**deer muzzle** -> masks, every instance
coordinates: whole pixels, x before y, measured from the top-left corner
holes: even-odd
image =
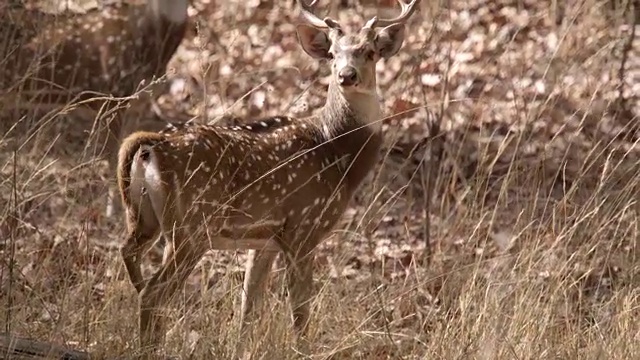
[[[352,86],[357,85],[358,81],[358,74],[355,68],[351,66],[348,66],[341,69],[338,73],[338,83],[342,86]]]

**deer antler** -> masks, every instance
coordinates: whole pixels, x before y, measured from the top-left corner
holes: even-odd
[[[401,12],[399,16],[391,19],[379,19],[375,16],[368,21],[363,28],[368,28],[383,27],[399,23],[403,23],[407,21],[415,11],[420,0],[413,0],[409,3],[406,3],[402,0],[397,0],[401,8]]]
[[[317,4],[318,0],[313,0],[307,4],[305,0],[297,0],[301,8],[301,13],[307,22],[308,22],[313,26],[317,28],[326,29],[330,28],[333,29],[341,30],[340,26],[338,22],[328,17],[322,19],[315,15],[313,11],[314,6]]]

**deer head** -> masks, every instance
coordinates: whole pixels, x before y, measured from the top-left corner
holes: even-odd
[[[317,4],[317,0],[307,4],[305,0],[297,0],[301,8],[301,14],[308,24],[301,24],[297,26],[298,39],[304,51],[313,58],[331,60],[332,74],[332,82],[346,95],[353,93],[375,94],[376,88],[375,63],[383,58],[390,58],[398,52],[404,40],[404,25],[417,8],[418,0],[414,0],[407,4],[400,0],[401,14],[394,19],[380,19],[373,17],[357,32],[349,34],[345,32],[338,22],[328,17],[321,19],[313,13],[313,7]]]

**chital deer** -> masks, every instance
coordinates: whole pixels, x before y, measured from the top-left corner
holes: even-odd
[[[243,126],[229,128],[205,125],[184,126],[160,133],[138,132],[127,137],[119,150],[118,183],[126,213],[127,235],[121,251],[130,279],[139,293],[141,347],[155,348],[164,342],[164,329],[158,307],[166,305],[183,284],[205,252],[211,249],[219,250],[250,249],[252,256],[246,268],[242,306],[242,332],[254,318],[254,310],[259,303],[269,268],[280,250],[285,254],[288,289],[294,324],[300,347],[304,350],[312,293],[312,251],[338,221],[355,191],[376,163],[382,140],[379,124],[382,115],[376,91],[375,63],[382,58],[389,58],[398,52],[404,40],[404,25],[414,11],[418,0],[407,3],[401,2],[402,13],[394,19],[371,18],[357,33],[346,33],[336,21],[329,18],[321,19],[313,14],[312,6],[300,1],[301,13],[308,24],[297,25],[298,39],[305,52],[313,58],[330,60],[332,73],[325,105],[318,115],[303,119],[277,117]],[[167,244],[162,266],[147,282],[143,279],[140,267],[141,257],[159,233],[163,236]]]
[[[113,115],[107,126],[108,131],[104,155],[110,163],[112,174],[116,172],[117,154],[123,127],[123,107],[117,109],[114,101],[85,101],[98,97],[102,99],[112,96],[121,98],[132,95],[144,80],[147,84],[154,78],[164,74],[167,64],[185,35],[189,0],[148,0],[146,5],[112,2],[83,13],[67,13],[53,15],[23,8],[9,9],[4,31],[20,32],[36,32],[26,44],[18,44],[13,48],[3,50],[0,74],[0,109],[32,109],[36,103],[39,109],[59,109],[71,101],[82,102],[89,106],[81,106],[82,114],[94,117],[97,112],[106,113],[105,119]],[[108,215],[119,207],[119,199],[111,188]],[[149,106],[147,101],[139,101],[130,105]]]

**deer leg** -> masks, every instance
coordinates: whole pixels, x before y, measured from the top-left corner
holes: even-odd
[[[262,301],[266,283],[272,264],[279,252],[268,250],[251,250],[246,265],[245,275],[243,287],[241,307],[241,336],[244,336],[247,329],[247,325],[254,321],[256,308],[260,305]]]
[[[152,240],[157,236],[157,233],[150,233],[138,232],[134,230],[129,233],[124,244],[121,249],[121,255],[122,257],[131,282],[134,286],[138,293],[140,293],[144,286],[144,279],[141,270],[141,259],[144,252],[153,242]]]
[[[248,336],[249,325],[255,321],[257,309],[262,303],[264,296],[265,287],[273,262],[278,255],[279,250],[267,249],[261,249],[257,250],[250,250],[245,268],[243,289],[242,290],[242,300],[240,312],[240,338],[235,349],[237,354],[242,354],[244,359],[248,356],[244,352],[245,340]],[[275,226],[252,226],[245,228],[242,234],[234,234],[234,235],[243,237],[267,239],[277,237],[282,231],[282,223]]]
[[[165,327],[158,308],[166,305],[183,286],[204,253],[204,247],[198,246],[193,239],[189,239],[187,230],[183,229],[176,229],[176,245],[170,257],[146,284],[139,296],[140,317],[139,318],[140,344],[145,354],[154,353],[163,342],[165,334]]]
[[[153,245],[161,229],[160,224],[155,214],[150,198],[144,194],[138,199],[131,199],[137,201],[137,206],[134,205],[126,210],[127,224],[127,237],[120,251],[131,282],[139,294],[145,285],[140,266],[143,254]],[[163,258],[163,264],[165,263]]]
[[[264,248],[249,251],[245,271],[241,307],[241,335],[243,336],[247,329],[247,325],[254,320],[256,307],[259,306],[262,300],[265,286],[265,282],[269,275],[273,263],[279,251],[272,248]],[[229,233],[236,238],[244,238],[267,239],[273,238],[278,239],[281,237],[283,222],[277,224],[259,225],[249,226],[242,229],[242,233]]]
[[[306,337],[308,329],[310,313],[310,304],[313,293],[313,258],[311,252],[302,252],[292,257],[286,256],[286,271],[289,299],[294,325],[294,329],[296,333],[298,350],[304,354],[308,354],[309,348],[308,341]]]
[[[110,177],[108,179],[108,188],[106,214],[107,217],[111,217],[122,211],[122,205],[115,182],[115,174],[117,174],[117,168],[119,147],[122,139],[122,134],[124,118],[124,111],[120,109],[114,109],[114,114],[113,119],[110,120],[107,127],[108,132],[105,147]]]
[[[239,355],[244,359],[251,355],[245,353],[245,346],[248,341],[249,325],[255,321],[257,309],[262,303],[266,283],[272,264],[278,253],[277,251],[267,250],[250,250],[248,259],[246,265],[241,304],[240,332],[235,351]]]

